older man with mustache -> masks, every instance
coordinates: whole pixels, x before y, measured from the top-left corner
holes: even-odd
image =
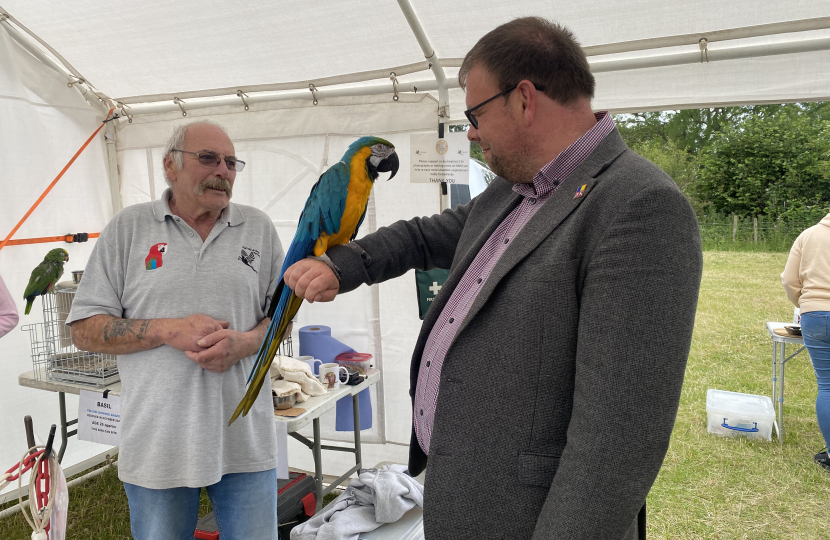
[[[266,315],[284,255],[271,219],[260,210],[230,202],[236,175],[244,166],[224,128],[211,122],[199,121],[176,128],[165,149],[163,165],[169,187],[158,200],[125,208],[105,227],[92,253],[68,319],[75,344],[83,350],[116,354],[122,383],[119,473],[129,500],[133,538],[191,540],[196,526],[201,487],[207,488],[222,539],[277,539],[276,433],[269,387],[265,387],[247,419],[227,428],[225,424],[244,393],[247,376],[269,321]]]

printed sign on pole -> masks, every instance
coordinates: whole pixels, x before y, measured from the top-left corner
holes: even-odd
[[[469,184],[469,169],[470,145],[465,132],[448,132],[444,138],[439,138],[433,134],[411,134],[410,139],[410,183],[436,183],[445,182],[449,184]]]
[[[79,402],[78,421],[78,439],[114,446],[120,446],[120,396],[109,395],[108,391],[104,393],[81,390]]]

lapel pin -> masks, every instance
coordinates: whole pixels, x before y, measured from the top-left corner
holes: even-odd
[[[587,189],[587,184],[581,186],[575,194],[573,198],[577,199],[581,197],[586,193]]]

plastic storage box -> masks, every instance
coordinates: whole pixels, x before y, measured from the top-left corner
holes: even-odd
[[[713,389],[708,389],[707,394],[707,431],[718,436],[743,436],[755,439],[771,440],[775,416],[772,400],[768,396],[753,395]]]
[[[370,367],[372,355],[367,353],[348,352],[335,356],[335,362],[344,367],[354,369],[358,371],[360,375],[366,375],[366,374]]]

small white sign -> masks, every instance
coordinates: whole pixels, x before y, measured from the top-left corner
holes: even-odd
[[[114,446],[120,446],[120,396],[109,394],[104,398],[103,393],[81,390],[79,402],[78,421],[78,439]]]
[[[469,184],[469,169],[470,147],[466,132],[448,132],[443,139],[434,134],[411,134],[410,139],[410,160],[411,164],[410,177],[410,183],[435,183],[446,182],[450,184]]]

